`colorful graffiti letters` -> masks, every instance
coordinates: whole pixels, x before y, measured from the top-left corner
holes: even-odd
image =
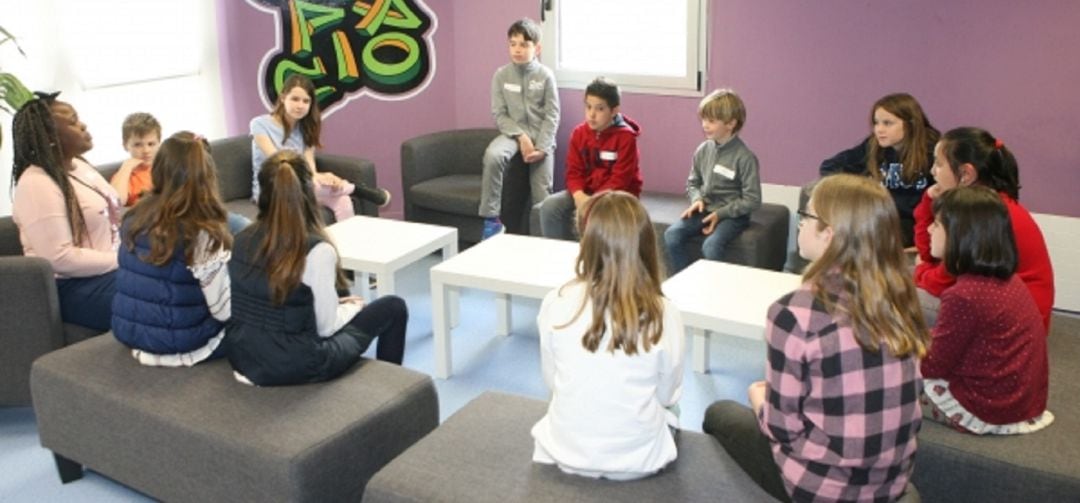
[[[388,95],[402,94],[417,88],[427,77],[431,67],[431,49],[423,36],[432,25],[433,14],[426,12],[416,0],[312,0],[257,0],[263,4],[280,10],[282,50],[271,57],[266,66],[263,77],[264,89],[270,102],[275,101],[285,79],[294,72],[306,75],[315,83],[318,103],[323,110],[350,94],[365,89]]]

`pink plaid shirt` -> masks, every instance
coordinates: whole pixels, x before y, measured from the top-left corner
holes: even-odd
[[[876,353],[864,351],[856,341],[853,329],[848,320],[830,315],[814,298],[809,285],[804,285],[770,306],[766,331],[768,350],[766,377],[768,385],[767,399],[758,418],[761,430],[771,440],[773,455],[793,501],[893,501],[903,493],[913,467],[917,433],[921,425],[921,411],[918,400],[921,381],[916,357],[897,359],[886,350]]]

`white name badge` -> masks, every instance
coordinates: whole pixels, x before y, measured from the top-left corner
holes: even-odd
[[[504,85],[504,89],[508,91],[516,93],[520,93],[521,91],[521,87],[519,84],[505,83]]]
[[[607,161],[615,161],[617,158],[617,153],[614,151],[601,151],[599,155],[600,160]]]
[[[720,164],[716,164],[713,169],[713,172],[722,176],[730,180],[734,179],[736,172]]]
[[[544,88],[546,82],[542,80],[537,80],[535,81],[530,81],[528,86],[530,91],[540,90]]]

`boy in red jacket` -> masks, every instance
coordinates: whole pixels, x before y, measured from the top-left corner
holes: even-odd
[[[619,112],[620,94],[618,87],[601,76],[588,85],[585,91],[585,121],[574,129],[571,136],[566,166],[566,190],[548,196],[542,203],[540,211],[541,231],[545,237],[569,240],[576,239],[574,217],[576,211],[583,207],[590,196],[608,190],[622,190],[639,197],[641,191],[642,179],[638,164],[639,155],[636,140],[641,131],[638,124]]]

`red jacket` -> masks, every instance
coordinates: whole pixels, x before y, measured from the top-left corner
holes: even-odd
[[[958,402],[980,419],[991,424],[1008,424],[1034,418],[1046,410],[1048,391],[1048,361],[1045,327],[1040,324],[1039,314],[1031,297],[1016,275],[1006,280],[966,273],[941,296],[941,308],[928,353],[921,363],[923,378],[940,378],[949,382],[949,389]]]
[[[1044,238],[1038,226],[1028,211],[1019,203],[1004,193],[998,193],[1008,210],[1017,248],[1018,261],[1016,273],[1030,292],[1041,315],[1044,322],[1044,328],[1048,329],[1055,296],[1053,270]],[[930,242],[927,228],[933,220],[932,203],[927,191],[914,211],[915,223],[914,233],[916,246],[921,260],[915,269],[916,286],[939,298],[945,290],[955,283],[956,279],[948,273],[943,262],[930,256]]]
[[[622,114],[617,114],[612,125],[599,132],[593,131],[586,122],[579,125],[572,132],[567,157],[566,190],[571,194],[581,190],[590,195],[607,190],[623,190],[639,197],[642,186],[642,179],[638,165],[639,155],[636,141],[640,131],[639,125],[631,119]]]

